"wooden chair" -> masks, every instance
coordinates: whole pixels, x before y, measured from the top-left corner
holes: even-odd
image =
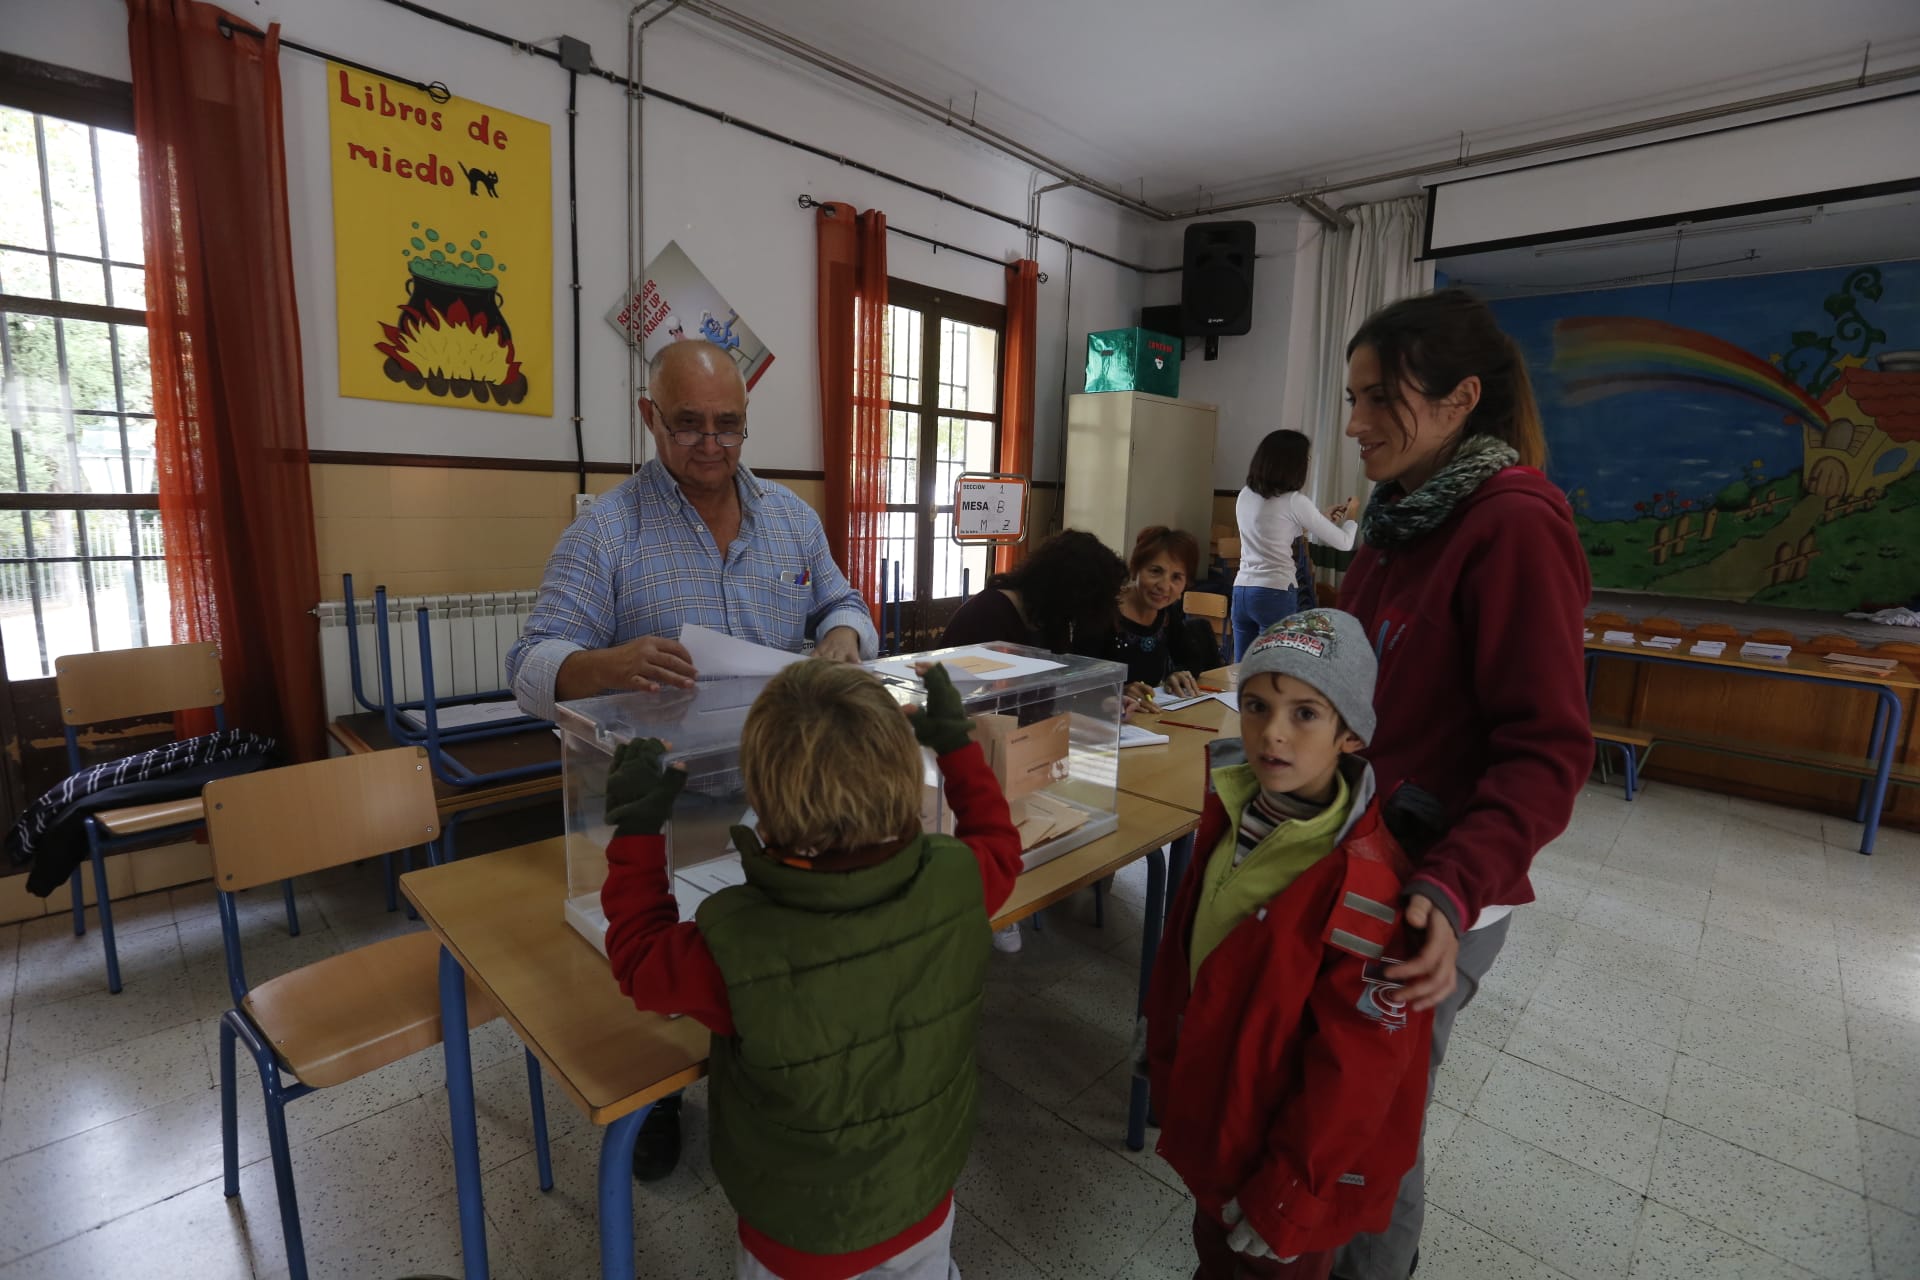
[[[80,750],[79,729],[100,723],[211,707],[219,728],[225,729],[223,682],[216,649],[210,642],[68,655],[56,659],[55,669],[70,770],[77,773],[86,766]],[[93,872],[109,992],[122,990],[104,855],[193,833],[203,821],[202,801],[197,797],[184,797],[93,814],[83,822]],[[81,869],[76,866],[70,882],[74,935],[83,936],[86,930]],[[291,883],[284,887],[289,933],[298,935],[299,925]]]
[[[1858,641],[1851,637],[1837,634],[1824,634],[1816,637],[1809,642],[1808,650],[1816,654],[1823,654],[1832,652],[1849,653],[1859,652],[1862,647]]]
[[[1733,626],[1719,623],[1705,623],[1693,629],[1692,634],[1695,639],[1717,640],[1728,643],[1740,641],[1743,637],[1743,633]]]
[[[1655,636],[1685,637],[1689,630],[1675,619],[1657,616],[1641,620],[1635,629]]]
[[[1627,629],[1629,624],[1624,615],[1613,612],[1600,612],[1588,615],[1586,621],[1589,629],[1597,631],[1604,629]]]
[[[244,889],[419,845],[432,849],[440,829],[426,750],[408,747],[332,759],[218,780],[205,787],[204,797],[233,1008],[221,1018],[220,1056],[225,1196],[238,1196],[236,1041],[244,1041],[259,1068],[287,1259],[292,1280],[305,1280],[307,1272],[283,1107],[292,1099],[352,1080],[441,1042],[440,947],[430,931],[411,932],[338,954],[250,987],[245,975],[235,894]],[[526,1054],[541,1189],[552,1187],[543,1098],[537,1059]],[[485,1024],[500,1013],[490,997],[468,982],[469,1025]]]
[[[1190,591],[1183,596],[1184,609],[1188,614],[1207,619],[1215,634],[1217,641],[1222,639],[1228,615],[1229,597],[1217,593]]]
[[[1796,637],[1790,632],[1780,629],[1760,629],[1749,634],[1746,638],[1763,644],[1786,645],[1797,649],[1801,647]]]

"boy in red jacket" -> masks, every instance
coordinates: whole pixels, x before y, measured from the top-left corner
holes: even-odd
[[[1335,1250],[1358,1233],[1383,1228],[1421,1141],[1431,1014],[1409,1012],[1382,971],[1410,950],[1397,904],[1411,864],[1384,822],[1368,767],[1354,755],[1373,735],[1376,658],[1356,618],[1333,610],[1310,610],[1270,626],[1248,649],[1239,666],[1239,702],[1246,763],[1215,770],[1196,839],[1194,860],[1177,896],[1149,989],[1147,1059],[1163,1127],[1158,1149],[1195,1195],[1196,1280],[1271,1276],[1319,1280],[1329,1275]]]
[[[643,1010],[690,1015],[711,1029],[710,1138],[714,1170],[740,1218],[735,1275],[745,1280],[949,1279],[953,1185],[965,1161],[974,1126],[977,1081],[974,1054],[990,947],[988,920],[1006,901],[1021,869],[1021,841],[952,683],[938,664],[926,671],[927,705],[909,720],[877,680],[858,668],[817,660],[790,666],[771,679],[751,708],[741,737],[740,768],[759,833],[734,828],[747,882],[709,896],[690,923],[679,922],[660,835],[686,774],[659,766],[664,747],[656,740],[626,744],[616,754],[607,784],[607,818],[615,825],[602,901],[608,920],[607,951],[620,988]],[[958,823],[955,837],[920,830],[921,745],[933,748]]]

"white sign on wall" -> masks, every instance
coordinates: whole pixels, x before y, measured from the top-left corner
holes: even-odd
[[[956,492],[954,536],[957,541],[1017,542],[1025,536],[1027,481],[1022,477],[962,475],[958,480]]]

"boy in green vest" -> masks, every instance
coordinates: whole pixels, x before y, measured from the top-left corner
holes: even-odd
[[[690,923],[679,923],[660,835],[686,774],[662,767],[659,739],[628,744],[617,750],[607,784],[607,818],[616,827],[602,897],[612,972],[640,1010],[693,1016],[712,1031],[710,1095],[713,1167],[740,1217],[736,1276],[785,1280],[949,1280],[953,1187],[965,1162],[974,1126],[977,1078],[975,1052],[989,952],[989,918],[1006,900],[1022,867],[1020,838],[950,680],[938,664],[926,671],[927,705],[909,718],[875,678],[856,667],[810,659],[770,679],[742,728],[740,768],[759,834],[734,829],[747,882],[709,896]],[[934,749],[957,824],[954,837],[921,830],[922,745]]]

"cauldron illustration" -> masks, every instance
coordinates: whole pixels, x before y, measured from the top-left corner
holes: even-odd
[[[422,314],[427,312],[428,304],[442,315],[450,313],[455,302],[463,304],[468,315],[480,317],[506,340],[511,341],[510,328],[501,310],[502,299],[497,287],[497,276],[468,267],[449,268],[451,264],[415,259],[409,263],[408,298],[401,308],[401,318],[404,322],[409,307]],[[459,282],[446,278],[456,274],[465,278]]]

